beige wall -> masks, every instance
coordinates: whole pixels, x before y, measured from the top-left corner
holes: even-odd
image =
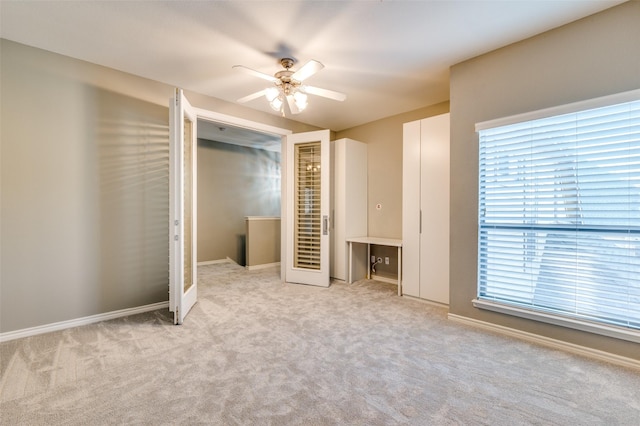
[[[2,39],[0,47],[1,63],[0,218],[0,332],[18,330],[167,300],[168,272],[168,102],[174,87],[139,77],[8,41]],[[312,130],[310,126],[205,96],[187,93],[194,106],[295,131]]]
[[[198,147],[198,262],[230,258],[244,267],[246,262],[245,255],[246,233],[245,216],[280,216],[281,179],[280,164],[280,153],[224,143],[199,139]]]
[[[281,221],[280,217],[248,217],[245,222],[246,226],[246,267],[258,267],[266,265],[271,265],[280,262],[281,250]]]
[[[477,181],[478,166],[477,137],[473,126],[478,122],[640,88],[640,2],[633,1],[457,65],[451,67],[451,216],[450,313],[523,330],[640,360],[637,344],[570,330],[477,309],[470,302],[476,295],[477,243]]]
[[[368,154],[368,232],[370,236],[401,239],[402,235],[402,155],[403,123],[449,112],[449,102],[443,102],[435,105],[382,119],[360,126],[338,132],[335,139],[348,138],[358,140],[367,144]],[[390,265],[377,265],[376,270],[380,275],[391,278],[397,277],[397,249],[388,247],[374,246],[371,253],[377,257],[390,257]],[[382,209],[376,210],[376,204],[382,204]]]

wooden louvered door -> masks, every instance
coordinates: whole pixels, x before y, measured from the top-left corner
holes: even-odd
[[[329,246],[330,146],[330,135],[328,130],[317,131],[290,135],[286,138],[287,159],[286,170],[287,193],[286,238],[288,260],[285,280],[289,282],[329,287]]]

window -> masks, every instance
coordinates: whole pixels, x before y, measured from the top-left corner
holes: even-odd
[[[544,117],[520,121],[521,117],[479,124],[479,201],[478,292],[475,306],[524,316],[640,342],[640,185],[640,90],[623,95],[634,99],[580,111],[555,115],[548,110],[530,115]],[[576,106],[565,106],[563,112]]]

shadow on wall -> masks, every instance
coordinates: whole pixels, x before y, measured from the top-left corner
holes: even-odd
[[[166,108],[113,92],[90,87],[87,92],[87,103],[97,109],[93,115],[98,120],[94,125],[98,182],[98,215],[100,273],[101,309],[105,311],[120,309],[124,297],[132,307],[167,300],[169,246],[168,241],[169,199],[169,114]]]
[[[237,235],[237,263],[240,265],[245,266],[247,265],[246,258],[246,234],[241,234]]]

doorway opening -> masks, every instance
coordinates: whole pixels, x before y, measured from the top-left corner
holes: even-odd
[[[280,224],[282,189],[281,180],[281,154],[282,136],[206,119],[199,118],[197,125],[197,215],[198,219],[197,240],[197,260],[199,265],[229,260],[249,269],[274,265],[280,262]]]
[[[329,286],[329,220],[330,130],[321,130],[294,134],[288,130],[192,107],[181,89],[177,88],[170,104],[170,154],[169,158],[170,206],[169,310],[174,313],[174,324],[182,324],[186,316],[197,300],[197,250],[198,239],[197,190],[198,186],[197,169],[197,128],[199,122],[211,122],[222,134],[229,126],[277,135],[281,140],[281,150],[280,167],[272,166],[280,171],[280,211],[283,224],[278,231],[273,232],[273,241],[280,241],[280,276],[282,280],[301,284]],[[301,226],[302,212],[317,210],[319,220],[314,220],[306,237],[320,247],[319,269],[309,269],[298,265],[294,266],[287,254],[304,254],[305,247],[293,247],[293,239],[288,238]],[[318,146],[317,183],[309,186],[300,171],[315,166],[299,155],[294,155],[300,147],[317,142]],[[306,198],[294,197],[294,191],[298,194],[305,194]],[[292,201],[305,199],[305,204]],[[218,222],[225,218],[213,218]]]

